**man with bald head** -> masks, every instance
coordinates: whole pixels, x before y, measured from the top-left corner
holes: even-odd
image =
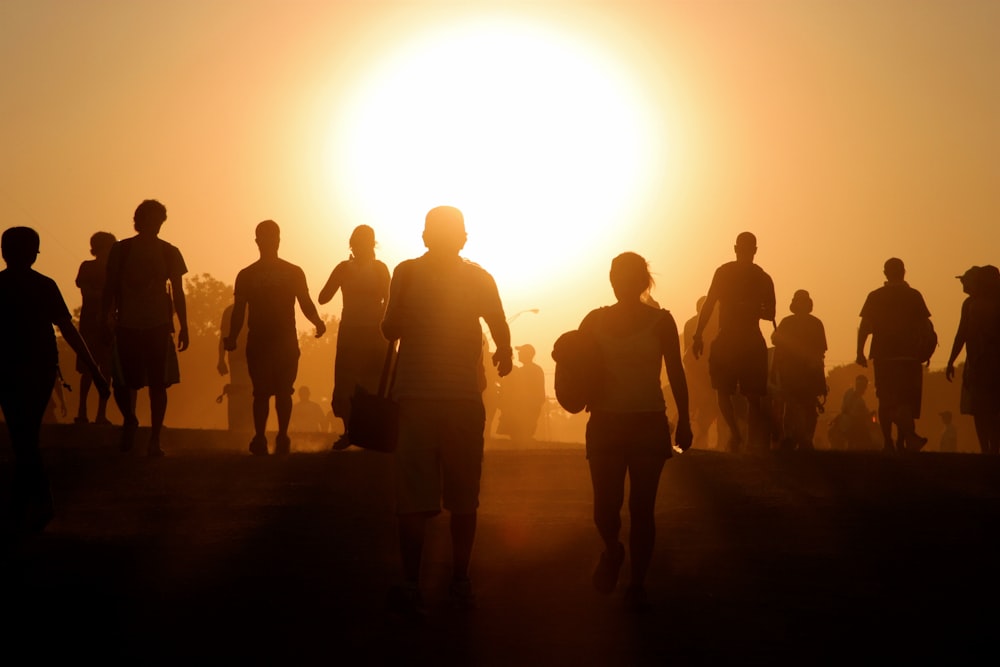
[[[300,351],[298,345],[295,312],[296,301],[307,319],[315,326],[316,338],[323,336],[326,326],[309,294],[305,275],[301,268],[278,257],[281,230],[274,220],[265,220],[257,225],[255,239],[261,259],[238,272],[234,288],[234,303],[228,335],[224,340],[225,350],[234,351],[246,316],[247,317],[246,358],[253,391],[252,411],[255,434],[249,446],[251,454],[262,457],[269,453],[265,431],[269,413],[270,396],[274,397],[278,429],[275,439],[275,453],[281,455],[291,453],[288,429],[292,411],[292,401]]]
[[[856,364],[867,367],[865,348],[868,337],[872,338],[869,356],[873,361],[879,423],[883,436],[883,451],[919,451],[928,440],[916,433],[914,420],[920,416],[922,393],[923,362],[919,334],[930,327],[930,313],[920,292],[909,286],[905,279],[905,267],[902,260],[894,257],[885,261],[883,270],[886,281],[882,286],[868,294],[860,314],[861,322],[858,330]],[[893,443],[892,432],[893,423],[897,428],[897,441]]]
[[[703,333],[711,318],[715,305],[719,303],[718,332],[712,343],[709,358],[709,371],[712,384],[717,393],[720,412],[730,432],[729,450],[735,452],[742,448],[743,440],[735,413],[734,398],[739,391],[748,403],[748,438],[751,449],[764,450],[769,449],[769,434],[763,400],[767,392],[768,360],[767,345],[759,326],[759,320],[775,321],[776,301],[772,278],[753,261],[757,250],[756,236],[749,232],[742,232],[737,237],[734,248],[736,260],[722,265],[716,270],[701,310],[692,340],[692,351],[696,360],[704,352]]]
[[[482,318],[498,348],[491,359],[502,378],[513,369],[509,329],[494,279],[486,270],[458,255],[466,243],[464,217],[457,208],[442,205],[427,212],[423,236],[427,252],[420,257],[401,262],[393,272],[382,330],[387,340],[398,341],[398,358],[392,394],[399,403],[399,441],[395,454],[396,504],[403,583],[391,588],[387,602],[390,610],[407,618],[420,618],[424,613],[419,582],[426,521],[443,509],[449,510],[453,561],[451,596],[457,607],[468,608],[475,604],[468,572],[476,528],[484,439],[485,414],[481,390]]]

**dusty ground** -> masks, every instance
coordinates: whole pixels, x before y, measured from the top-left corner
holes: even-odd
[[[298,440],[291,457],[259,459],[243,454],[244,442],[215,431],[169,431],[164,460],[117,453],[113,432],[50,427],[44,439],[59,514],[43,535],[6,547],[2,596],[9,618],[0,628],[9,651],[31,650],[37,662],[65,659],[150,664],[413,664],[460,665],[865,664],[937,661],[994,664],[1000,585],[1000,461],[974,455],[922,454],[900,458],[871,453],[818,452],[811,455],[738,456],[694,450],[667,463],[658,504],[658,543],[649,585],[654,611],[641,617],[624,612],[619,594],[601,598],[588,583],[600,547],[591,523],[589,479],[582,446],[561,445],[535,450],[488,449],[473,573],[481,608],[463,615],[446,606],[448,523],[433,521],[425,573],[431,615],[425,627],[411,627],[383,613],[384,592],[398,574],[388,457],[355,450],[326,454],[326,442]],[[6,485],[9,462],[0,467]]]

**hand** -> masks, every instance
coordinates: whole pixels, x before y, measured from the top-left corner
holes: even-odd
[[[693,435],[689,420],[685,419],[678,422],[675,432],[675,437],[676,445],[683,451],[687,451],[691,446],[693,442]]]
[[[947,381],[950,382],[953,380],[955,373],[955,368],[952,363],[948,363],[948,364],[945,370],[945,376]]]
[[[237,343],[235,338],[230,336],[223,339],[223,343],[224,349],[228,351],[234,351],[237,347]]]
[[[858,354],[855,363],[863,368],[867,368],[868,364],[866,359],[863,354]]]
[[[316,329],[315,338],[321,338],[325,333],[327,328],[325,323],[321,319],[316,325]]]
[[[508,349],[504,350],[499,349],[493,354],[492,359],[493,365],[497,368],[499,377],[505,377],[513,370],[513,358],[512,350]]]
[[[704,346],[703,341],[701,335],[695,334],[692,340],[692,350],[695,360],[699,359],[703,352]]]
[[[220,375],[226,375],[229,373],[229,369],[224,359],[218,361],[217,370]]]
[[[177,345],[178,351],[184,351],[188,348],[189,344],[189,333],[187,327],[183,327],[179,329],[178,337],[178,341]]]

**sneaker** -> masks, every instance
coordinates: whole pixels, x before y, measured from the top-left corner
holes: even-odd
[[[625,550],[623,545],[619,542],[613,555],[607,553],[606,551],[601,554],[600,559],[592,575],[592,583],[594,587],[599,593],[607,595],[613,592],[617,584],[620,569],[623,563],[625,555]]]
[[[255,456],[267,456],[268,454],[267,441],[265,437],[259,436],[255,436],[249,444],[249,452]]]
[[[450,585],[449,594],[454,607],[459,610],[466,611],[471,611],[477,607],[476,601],[476,597],[469,579],[454,579]]]
[[[914,452],[918,452],[928,443],[928,438],[921,436],[914,431],[907,439],[907,451]]]
[[[651,609],[645,589],[641,586],[631,585],[626,588],[624,596],[624,604],[627,610],[634,613],[646,613]]]
[[[333,443],[332,447],[332,451],[341,451],[346,449],[350,447],[351,443],[346,433],[344,433]]]
[[[422,621],[426,616],[426,612],[420,591],[416,586],[397,585],[390,588],[386,601],[386,610],[409,621]]]
[[[290,437],[286,435],[283,436],[279,434],[275,439],[275,455],[289,455],[291,442]]]

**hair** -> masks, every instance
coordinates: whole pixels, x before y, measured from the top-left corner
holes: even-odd
[[[741,247],[756,248],[757,242],[756,236],[752,233],[748,231],[743,231],[736,238],[736,245]]]
[[[467,239],[463,213],[458,209],[451,206],[439,206],[430,210],[425,217],[425,226],[423,234],[425,245],[429,248],[433,247],[445,250],[461,250]]]
[[[885,261],[883,269],[887,278],[892,279],[902,279],[905,274],[905,267],[903,262],[901,259],[893,257]]]
[[[102,252],[107,252],[114,244],[117,240],[114,234],[108,232],[100,231],[93,234],[90,238],[91,255],[97,256]]]
[[[261,222],[255,227],[255,237],[258,239],[280,239],[280,229],[278,225],[275,221],[269,219]]]
[[[813,302],[807,290],[797,290],[794,294],[790,306],[790,311],[794,314],[807,314],[812,312],[813,308]]]
[[[349,240],[349,245],[352,251],[352,256],[359,256],[370,257],[374,255],[374,249],[376,244],[375,233],[372,227],[362,224],[354,228]]]
[[[612,260],[609,278],[616,295],[627,296],[639,296],[651,290],[655,284],[648,267],[647,261],[641,256],[633,252],[625,252],[617,256]]]
[[[22,226],[17,226],[6,229],[0,238],[0,248],[4,260],[9,264],[24,266],[31,266],[37,257],[40,246],[40,238],[37,232],[33,228]]]
[[[140,203],[135,210],[133,217],[134,225],[137,231],[157,227],[163,223],[167,217],[167,212],[165,206],[157,200],[151,199],[147,199]]]

